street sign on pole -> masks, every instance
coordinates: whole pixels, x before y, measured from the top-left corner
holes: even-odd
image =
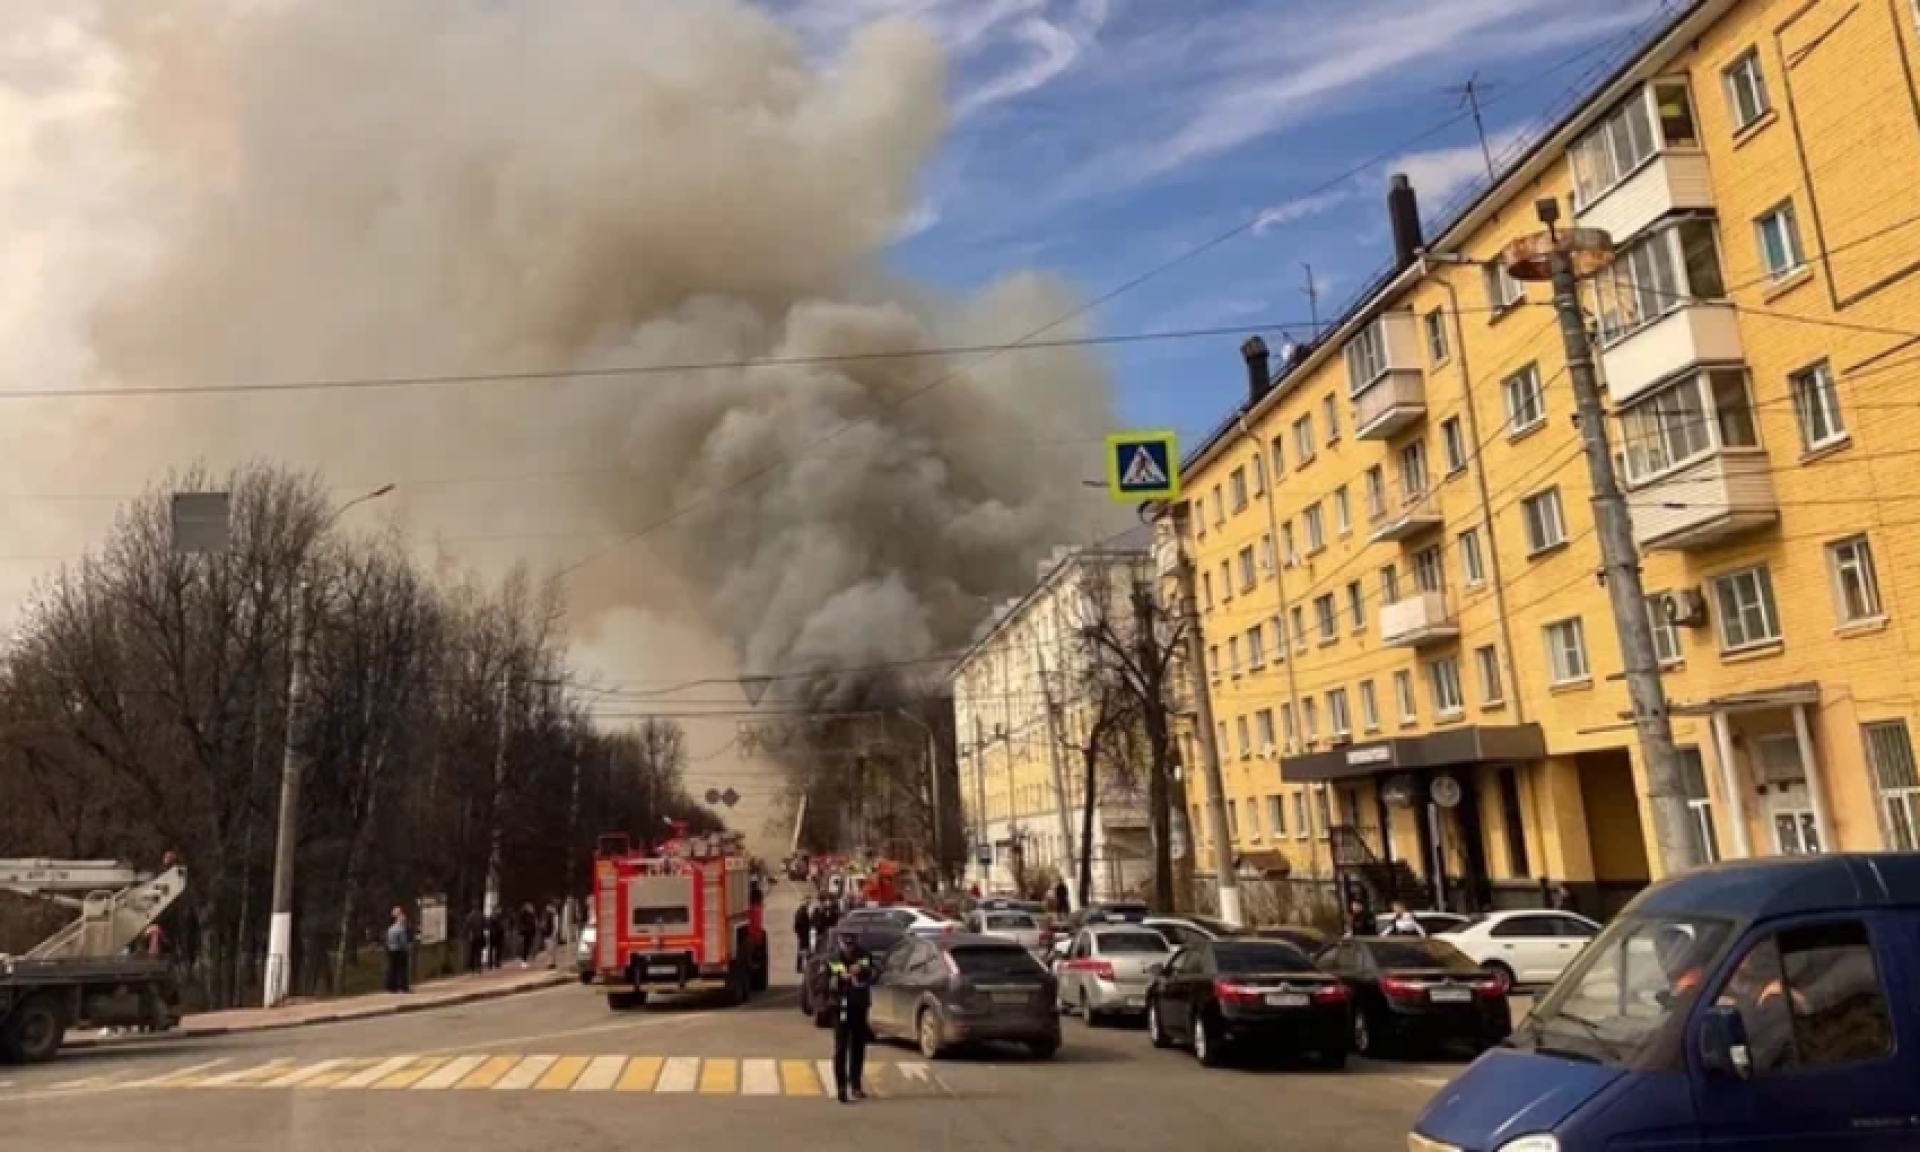
[[[772,681],[772,677],[762,676],[740,676],[737,681],[747,701],[750,706],[757,707],[764,697]]]
[[[721,794],[718,789],[710,788],[704,794],[705,801],[710,805],[717,804],[721,802]]]
[[[178,554],[196,554],[224,552],[228,547],[230,536],[230,498],[228,492],[210,493],[175,493],[171,501],[171,524],[174,552]]]
[[[1138,502],[1176,499],[1180,493],[1179,461],[1176,435],[1172,432],[1151,431],[1121,433],[1107,437],[1106,445],[1107,486],[1111,497],[1119,502]]]
[[[447,939],[447,910],[444,895],[421,896],[418,901],[419,916],[418,939],[422,945],[441,943]]]
[[[741,798],[740,794],[730,787],[721,793],[719,799],[722,804],[729,808],[735,807]]]

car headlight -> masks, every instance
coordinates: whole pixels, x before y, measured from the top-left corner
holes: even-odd
[[[1497,1152],[1560,1152],[1560,1146],[1556,1137],[1550,1134],[1533,1134],[1520,1137],[1501,1145]]]

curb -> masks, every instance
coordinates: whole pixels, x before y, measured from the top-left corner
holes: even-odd
[[[425,1012],[509,997],[559,986],[573,982],[571,972],[556,972],[545,978],[502,987],[476,989],[450,996],[420,1001],[401,1001],[366,1010],[347,1010],[283,1021],[270,1021],[255,1025],[216,1026],[201,1028],[188,1028],[160,1033],[142,1033],[113,1037],[80,1037],[67,1040],[62,1045],[63,1050],[111,1047],[136,1044],[189,1041],[205,1038],[273,1031],[374,1019]]]

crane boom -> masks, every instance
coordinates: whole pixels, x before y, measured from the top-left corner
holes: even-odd
[[[26,957],[43,960],[111,957],[124,952],[185,892],[186,868],[174,864],[156,875],[141,872],[118,861],[69,861],[46,859],[0,859],[0,889],[80,908],[80,917],[30,950]]]

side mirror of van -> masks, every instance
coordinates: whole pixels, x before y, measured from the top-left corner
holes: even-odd
[[[1750,1050],[1743,1020],[1736,1008],[1725,1006],[1708,1007],[1703,1019],[1700,1035],[1701,1053],[1704,1065],[1711,1073],[1745,1081],[1751,1077],[1752,1069]]]

